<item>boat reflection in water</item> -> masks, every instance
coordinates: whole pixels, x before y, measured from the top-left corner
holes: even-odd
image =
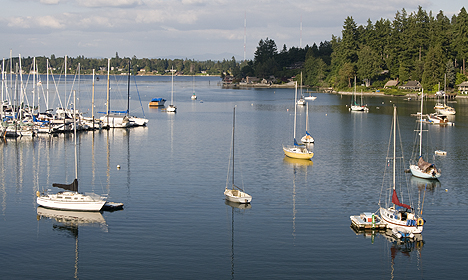
[[[410,177],[410,182],[411,186],[413,186],[417,187],[419,191],[424,191],[426,190],[432,192],[437,188],[440,188],[441,186],[441,182],[437,179],[425,179],[413,176]]]
[[[362,235],[365,239],[370,239],[372,244],[374,244],[376,237],[382,236],[386,239],[391,246],[390,248],[391,264],[391,275],[390,279],[395,279],[394,273],[397,272],[395,266],[395,260],[398,254],[401,254],[409,258],[416,257],[417,261],[417,266],[418,270],[422,270],[421,253],[423,247],[425,243],[423,239],[421,234],[416,234],[414,238],[396,238],[393,234],[392,229],[374,230],[360,230],[352,226],[350,227],[356,235]]]
[[[248,209],[252,208],[252,206],[249,202],[248,204],[244,203],[239,203],[230,201],[226,199],[224,200],[225,204],[233,208],[242,209]]]
[[[253,206],[249,203],[248,204],[244,203],[239,203],[230,201],[226,199],[225,200],[225,204],[231,207],[231,259],[231,279],[234,279],[234,227],[234,218],[235,214],[233,213],[237,212],[240,216],[245,211],[240,211],[243,210],[249,209]]]
[[[53,223],[53,230],[64,232],[68,234],[75,239],[75,252],[74,275],[74,279],[79,279],[78,270],[79,257],[78,234],[79,227],[86,226],[96,226],[107,232],[108,230],[106,222],[104,218],[100,212],[69,211],[56,210],[47,208],[39,207],[37,209],[37,220],[50,219],[59,223]]]
[[[292,165],[295,167],[304,166],[311,166],[313,165],[313,161],[309,159],[301,159],[293,158],[286,156],[285,156],[283,160],[283,162],[287,164]]]

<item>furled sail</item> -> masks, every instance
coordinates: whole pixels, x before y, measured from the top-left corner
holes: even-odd
[[[62,184],[54,183],[53,186],[54,187],[62,188],[63,189],[78,192],[78,181],[75,177],[75,180],[70,184]]]
[[[399,200],[395,189],[394,191],[393,189],[392,202],[393,203],[396,205],[409,209],[411,209],[411,206],[410,206],[406,204],[401,203]]]
[[[425,172],[426,172],[432,167],[434,167],[435,170],[435,168],[434,164],[424,161],[422,157],[420,157],[418,161],[418,167]]]

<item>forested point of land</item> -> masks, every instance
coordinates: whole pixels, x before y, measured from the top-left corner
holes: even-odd
[[[402,84],[408,81],[419,81],[427,91],[437,91],[439,85],[442,90],[445,84],[449,90],[467,79],[465,65],[468,55],[468,15],[464,7],[449,19],[441,10],[435,15],[419,6],[417,10],[408,14],[405,9],[397,11],[393,20],[381,18],[374,23],[369,18],[366,25],[357,25],[351,15],[344,20],[341,36],[332,35],[330,40],[302,48],[292,47],[288,49],[285,44],[279,52],[274,40],[268,38],[260,40],[252,60],[236,61],[233,56],[231,60],[215,61],[198,61],[187,59],[172,59],[125,57],[121,59],[117,53],[111,60],[111,74],[126,74],[130,60],[132,74],[140,74],[153,75],[170,74],[169,69],[174,68],[179,74],[192,75],[201,74],[218,75],[222,77],[226,75],[232,76],[234,84],[249,76],[268,79],[275,83],[283,83],[303,72],[303,84],[310,87],[332,87],[337,90],[344,90],[352,88],[355,76],[359,85],[370,90],[383,87],[388,80],[397,80]],[[76,72],[80,64],[80,74],[91,74],[93,68],[99,73],[107,73],[107,58],[101,59],[79,56],[75,58],[67,58],[68,73]],[[56,57],[52,54],[51,57],[35,57],[38,71],[45,74],[47,59],[54,74],[63,74],[65,57]],[[21,67],[24,73],[31,73],[34,57],[21,58]],[[12,58],[11,68],[15,69],[18,58]],[[8,58],[5,63],[7,69],[10,64]]]

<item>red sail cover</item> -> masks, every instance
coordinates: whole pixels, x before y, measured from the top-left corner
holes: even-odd
[[[398,200],[397,194],[395,190],[393,190],[392,200],[392,204],[393,203],[396,205],[409,209],[411,209],[411,206],[410,206],[406,204],[400,203],[399,198]]]

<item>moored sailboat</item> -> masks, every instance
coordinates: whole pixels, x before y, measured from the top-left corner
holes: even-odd
[[[411,238],[423,231],[424,219],[420,216],[423,212],[417,213],[412,206],[401,202],[398,196],[396,187],[397,183],[396,176],[396,165],[397,160],[403,160],[403,153],[401,150],[401,156],[397,158],[396,153],[397,147],[396,143],[397,139],[397,113],[396,106],[394,106],[393,123],[392,122],[393,128],[393,146],[390,140],[389,147],[387,150],[387,159],[386,170],[391,161],[392,171],[392,182],[384,182],[382,186],[382,193],[386,193],[387,197],[383,203],[380,199],[379,202],[379,210],[381,221],[387,225],[394,233],[394,235],[400,238],[403,237],[407,237]],[[391,150],[391,144],[393,153],[390,158],[388,154]],[[389,183],[389,188],[385,190],[385,183]]]
[[[310,134],[308,131],[308,102],[306,105],[306,135],[301,138],[301,142],[305,144],[309,144],[314,143],[314,139]]]
[[[77,163],[76,116],[75,112],[74,119],[74,141],[75,151],[75,180],[70,184],[58,184],[54,183],[52,187],[57,187],[65,190],[66,191],[61,191],[55,194],[50,194],[47,192],[41,192],[37,191],[37,204],[43,207],[62,210],[87,211],[100,211],[106,202],[106,197],[97,195],[93,193],[89,194],[78,193],[78,170]]]
[[[434,164],[425,161],[422,156],[422,148],[423,118],[422,120],[423,112],[423,107],[424,91],[422,91],[421,96],[421,112],[419,122],[419,128],[417,131],[419,138],[417,144],[414,146],[419,148],[419,152],[417,156],[414,156],[410,163],[410,168],[412,175],[420,178],[429,179],[436,179],[441,176],[441,172],[436,168]],[[415,151],[412,152],[415,153]],[[415,141],[416,143],[416,138]]]
[[[172,68],[171,69],[171,99],[171,103],[166,110],[167,112],[174,113],[176,112],[177,108],[174,104],[173,101],[173,87],[174,89],[173,82],[173,75],[176,70]]]
[[[229,177],[229,173],[226,181],[226,185],[224,193],[226,200],[237,203],[250,203],[252,199],[252,196],[246,193],[243,188],[238,187],[234,182],[234,170],[235,172],[234,165],[235,163],[234,158],[235,152],[234,154],[235,126],[235,107],[234,105],[233,116],[232,141],[232,166],[233,167],[229,168],[231,172],[232,170],[231,177],[231,188],[228,187]]]
[[[304,145],[299,145],[296,140],[295,138],[296,134],[296,127],[297,95],[297,83],[296,81],[295,88],[295,92],[294,113],[294,118],[293,139],[293,145],[283,146],[283,150],[286,156],[293,158],[302,159],[310,159],[312,158],[314,154],[313,152],[308,150],[308,148]]]

